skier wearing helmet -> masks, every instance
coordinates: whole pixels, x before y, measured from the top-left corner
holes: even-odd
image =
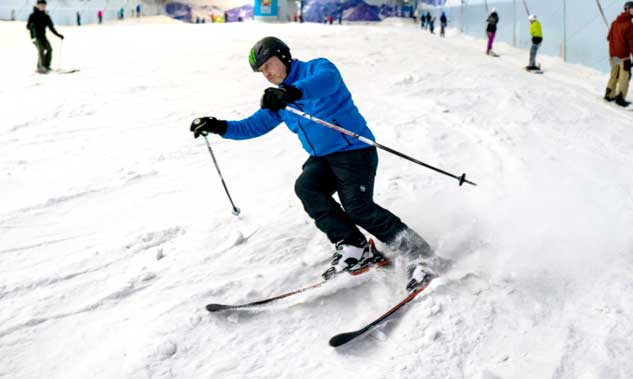
[[[615,103],[623,107],[627,107],[631,103],[625,100],[631,76],[631,56],[633,52],[633,1],[627,1],[624,6],[624,12],[619,15],[611,25],[608,36],[610,58],[611,72],[604,99],[607,101],[615,101]]]
[[[381,265],[386,262],[385,257],[368,242],[366,236],[359,230],[358,225],[389,246],[393,251],[405,254],[409,258],[407,290],[415,290],[428,275],[433,275],[441,268],[442,260],[434,254],[427,242],[392,213],[376,204],[373,199],[374,182],[378,161],[377,149],[341,133],[300,117],[284,109],[289,104],[316,117],[338,125],[372,141],[374,137],[356,106],[336,66],[325,58],[303,61],[292,58],[289,47],[277,37],[266,37],[255,44],[249,55],[249,62],[253,72],[261,72],[268,82],[276,85],[265,90],[261,99],[261,108],[252,115],[242,120],[226,121],[211,117],[202,117],[194,120],[190,128],[195,137],[214,133],[228,139],[241,140],[263,136],[284,121],[290,131],[295,133],[309,155],[295,184],[295,192],[301,201],[305,210],[319,228],[336,247],[331,266],[322,274],[327,280],[337,273],[345,271],[353,273],[375,264]],[[338,192],[340,204],[331,196]]]
[[[540,67],[536,65],[536,55],[541,43],[543,39],[542,28],[540,23],[535,15],[531,14],[528,18],[530,25],[530,33],[532,40],[532,45],[530,50],[530,54],[529,65],[525,68],[529,71],[539,71]]]

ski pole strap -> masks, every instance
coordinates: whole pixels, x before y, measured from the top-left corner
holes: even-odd
[[[455,175],[438,168],[434,167],[416,159],[383,145],[336,125],[320,119],[290,106],[286,106],[285,110],[307,119],[316,123],[334,130],[359,140],[364,143],[386,151],[420,165],[458,180],[460,186],[466,183],[476,186],[474,182],[467,180],[465,173],[460,176]]]

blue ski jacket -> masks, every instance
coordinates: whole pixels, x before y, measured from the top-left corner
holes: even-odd
[[[311,115],[339,126],[374,141],[375,139],[362,116],[353,102],[351,95],[335,65],[326,59],[321,58],[305,62],[293,59],[288,76],[281,85],[291,85],[301,90],[302,98],[291,105]],[[266,134],[283,121],[291,131],[297,135],[304,149],[312,156],[323,156],[337,152],[365,148],[369,146],[358,140],[284,110],[273,112],[267,109],[260,109],[245,120],[227,121],[227,131],[221,136],[224,138],[238,140],[254,138]]]

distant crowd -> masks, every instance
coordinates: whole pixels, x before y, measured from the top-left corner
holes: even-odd
[[[625,107],[630,105],[626,98],[631,77],[631,57],[633,53],[633,1],[627,1],[624,5],[624,10],[611,24],[607,38],[609,47],[610,76],[604,97],[606,101]],[[26,26],[30,33],[31,39],[38,51],[38,58],[37,71],[43,73],[49,72],[52,55],[52,48],[45,34],[47,27],[61,39],[65,38],[55,30],[52,20],[46,12],[47,0],[38,0],[36,4]],[[531,47],[529,53],[529,63],[525,68],[528,72],[543,73],[540,65],[536,61],[537,53],[543,41],[543,30],[540,22],[535,14],[530,14],[528,18],[530,25]],[[485,21],[486,25],[487,42],[485,51],[488,56],[499,57],[494,51],[493,46],[500,18],[496,9],[492,8]],[[417,24],[419,19],[420,27],[434,35],[436,18],[428,11],[412,12],[412,17]],[[440,36],[444,38],[448,20],[446,14],[442,10],[440,18]],[[141,17],[141,7],[139,3],[131,11],[132,16]],[[213,16],[212,22],[223,22],[229,18],[225,12],[224,16]],[[322,22],[332,24],[335,18],[333,13],[323,17]],[[117,13],[117,18],[122,21],[125,17],[125,9],[121,7]],[[304,22],[302,13],[296,13],[292,19],[296,22]],[[98,23],[103,23],[103,10],[98,10],[97,15]],[[76,24],[81,26],[81,14],[76,12]],[[342,24],[342,12],[337,12],[337,23]],[[239,21],[244,19],[244,15],[240,12]],[[12,12],[12,19],[15,19],[15,12]],[[197,18],[196,23],[202,22]]]
[[[626,98],[631,77],[631,58],[633,54],[633,1],[625,1],[623,11],[610,25],[607,39],[609,50],[610,76],[604,97],[605,101],[612,102],[622,107],[628,107],[631,103]],[[541,66],[536,63],[536,56],[543,39],[543,30],[540,22],[535,14],[530,14],[528,18],[530,25],[531,45],[529,57],[529,64],[525,67],[528,72],[542,73]],[[499,57],[493,50],[493,45],[500,17],[496,9],[492,9],[486,20],[486,32],[488,37],[486,50],[486,54],[490,56]]]

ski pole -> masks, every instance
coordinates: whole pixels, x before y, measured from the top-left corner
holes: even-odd
[[[527,16],[531,15],[530,14],[530,10],[529,12],[528,6],[526,0],[523,0],[523,3]]]
[[[338,126],[317,118],[311,115],[289,106],[285,106],[285,110],[324,126],[359,140],[364,143],[382,149],[400,157],[408,160],[425,167],[458,180],[460,187],[463,183],[467,183],[476,186],[476,183],[466,180],[466,175],[464,172],[460,177],[440,169],[427,164],[383,145]]]
[[[602,16],[602,18],[604,22],[607,27],[608,29],[609,27],[609,25],[605,15],[603,9],[599,0],[596,0],[597,5]]]
[[[62,57],[63,43],[63,39],[61,39],[60,46],[59,59],[58,70],[61,70]]]
[[[204,138],[212,159],[217,171],[220,178],[225,191],[231,204],[232,208],[232,213],[236,216],[237,216],[241,213],[240,209],[235,206],[228,190],[216,159],[206,135],[204,135]]]

